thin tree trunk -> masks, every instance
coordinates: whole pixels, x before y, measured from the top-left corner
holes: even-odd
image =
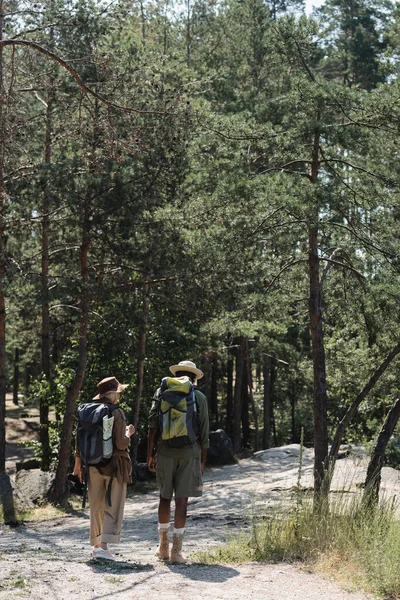
[[[15,348],[14,357],[14,362],[13,385],[13,404],[17,406],[18,406],[19,380],[19,355],[20,353],[19,348]]]
[[[90,200],[91,192],[88,191],[86,199],[82,233],[82,241],[80,251],[80,265],[82,284],[82,288],[80,298],[80,315],[78,365],[74,379],[68,390],[66,398],[66,406],[63,420],[58,463],[54,485],[51,496],[51,501],[56,504],[62,504],[65,500],[67,491],[66,484],[71,452],[71,442],[73,431],[76,402],[83,384],[86,371],[87,357],[87,338],[89,317],[88,276],[88,254],[90,243],[90,221],[91,209]]]
[[[241,447],[241,426],[242,404],[242,395],[244,371],[244,337],[238,337],[238,346],[236,350],[236,367],[234,393],[233,414],[232,440],[234,452],[239,452]]]
[[[270,389],[270,411],[272,432],[273,434],[274,447],[277,447],[278,445],[276,422],[274,414],[275,386],[275,384],[277,375],[277,371],[276,360],[272,358],[271,361]]]
[[[187,8],[187,15],[186,36],[186,43],[187,61],[187,65],[190,66],[191,62],[191,24],[190,11],[191,9],[190,4],[190,0],[186,0]]]
[[[291,387],[290,397],[291,411],[291,436],[292,442],[293,444],[298,442],[298,438],[296,434],[296,417],[295,413],[296,401],[296,393],[294,383]]]
[[[346,412],[346,413],[338,425],[329,455],[330,463],[330,470],[332,470],[336,462],[345,430],[356,414],[360,405],[374,387],[391,363],[400,352],[400,342],[388,353],[386,357],[375,371],[363,389],[354,400]]]
[[[4,279],[6,267],[6,246],[5,223],[5,207],[7,198],[4,180],[4,168],[6,133],[6,99],[3,75],[3,50],[0,46],[0,488],[2,492],[0,499],[2,505],[4,522],[17,525],[13,495],[13,491],[9,475],[5,473],[6,449],[6,431],[5,427],[6,409],[6,350],[5,346],[6,340],[6,320],[4,289]],[[0,0],[0,41],[3,41],[4,21],[4,1]]]
[[[142,39],[142,43],[144,47],[146,43],[146,18],[145,14],[143,1],[140,1],[141,24]]]
[[[255,430],[255,434],[254,447],[255,451],[258,451],[258,439],[259,431],[257,410],[256,409],[253,392],[253,382],[251,366],[250,355],[249,348],[248,339],[246,339],[246,359],[247,375],[248,391],[248,395],[250,403],[252,410],[253,417]]]
[[[309,275],[310,285],[309,308],[310,327],[312,342],[312,351],[314,382],[314,451],[315,455],[314,470],[314,492],[315,498],[321,494],[325,475],[328,452],[327,415],[327,405],[325,359],[322,320],[321,293],[319,278],[318,235],[318,231],[316,227],[309,232]]]
[[[47,173],[47,176],[42,197],[42,239],[41,262],[41,287],[42,309],[42,333],[41,356],[41,368],[43,376],[48,380],[50,379],[50,320],[49,297],[49,246],[50,224],[50,195],[48,187],[50,180],[50,170],[52,154],[53,117],[54,97],[54,77],[50,74],[49,83],[49,91],[47,97],[46,120],[45,145],[44,159]],[[48,424],[49,422],[49,413],[48,400],[41,397],[40,402],[40,437],[42,457],[41,462],[41,469],[47,471],[50,466],[50,450]],[[49,44],[53,50],[54,29],[51,26]],[[51,0],[51,9],[54,10],[54,0]]]
[[[214,430],[218,429],[219,424],[218,405],[218,367],[217,358],[214,353],[212,357],[211,372],[211,382],[210,399],[210,403],[212,419],[212,427]]]
[[[138,354],[137,360],[136,377],[135,400],[132,415],[132,422],[136,430],[138,426],[141,400],[142,396],[144,379],[144,370],[146,351],[146,346],[148,323],[150,305],[149,292],[149,281],[145,280],[143,287],[143,301],[142,312],[139,335]],[[137,457],[139,442],[139,437],[137,431],[135,432],[131,444],[131,458],[134,468],[137,462]]]
[[[320,265],[318,252],[319,248],[318,241],[319,203],[313,194],[309,199],[314,205],[312,216],[313,223],[309,230],[308,242],[309,246],[308,268],[309,272],[309,319],[312,344],[312,352],[314,383],[314,498],[316,502],[326,491],[323,484],[327,468],[328,454],[327,409],[326,372],[323,330],[322,307],[322,292],[319,273]],[[318,130],[314,133],[310,180],[311,184],[315,185],[318,179],[320,134]],[[320,121],[320,113],[316,114],[316,122]]]
[[[243,444],[244,448],[249,448],[250,436],[249,409],[248,379],[248,373],[246,363],[246,345],[244,347],[244,362],[243,369],[242,392],[242,407],[241,416],[242,426]]]
[[[227,401],[226,410],[226,426],[225,424],[227,435],[232,439],[233,432],[232,428],[233,414],[233,374],[234,362],[232,356],[229,356],[227,363],[227,380],[226,403]]]
[[[267,449],[270,448],[271,419],[271,407],[270,380],[271,358],[268,354],[264,354],[263,359],[263,380],[264,384],[263,403],[263,449]]]
[[[378,502],[381,479],[381,472],[384,461],[385,453],[387,445],[400,417],[400,399],[397,399],[387,414],[384,424],[380,432],[369,462],[365,483],[364,499],[368,502],[375,504]]]
[[[4,165],[6,134],[5,128],[6,118],[5,93],[3,75],[3,48],[0,46],[0,155],[0,472],[5,471],[5,427],[6,405],[6,363],[5,340],[5,306],[4,287],[5,265],[6,246],[5,229],[5,208],[6,196],[4,180]],[[4,22],[4,1],[0,0],[0,40],[3,40]]]

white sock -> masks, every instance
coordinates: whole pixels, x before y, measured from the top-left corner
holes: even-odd
[[[170,527],[170,523],[158,523],[158,530],[164,530],[168,531]]]
[[[174,528],[173,533],[174,534],[179,535],[183,535],[185,530],[185,527],[181,528]]]

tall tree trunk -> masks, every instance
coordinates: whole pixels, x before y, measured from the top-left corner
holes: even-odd
[[[41,287],[42,309],[42,332],[41,355],[41,368],[43,376],[48,380],[50,379],[50,320],[49,297],[49,245],[50,223],[50,195],[48,186],[50,181],[50,170],[52,154],[53,110],[55,98],[54,93],[54,76],[50,74],[49,81],[49,90],[47,96],[46,121],[45,144],[44,158],[47,174],[45,184],[45,188],[42,195],[42,237],[41,260]],[[40,437],[42,457],[41,462],[41,469],[47,471],[50,466],[50,450],[48,424],[49,422],[49,414],[48,399],[40,398]],[[54,32],[54,28],[51,26],[49,44],[51,50],[53,48]],[[54,9],[54,0],[51,0],[51,8],[52,14]]]
[[[226,400],[226,433],[231,439],[233,435],[233,374],[234,364],[233,357],[229,354],[227,362],[227,377]]]
[[[56,504],[61,504],[65,501],[67,491],[66,484],[71,452],[71,440],[73,436],[73,430],[76,402],[82,387],[86,371],[87,357],[87,339],[89,316],[88,271],[88,254],[90,243],[91,189],[87,191],[82,228],[82,240],[80,250],[80,265],[82,286],[80,296],[80,318],[79,335],[78,364],[74,379],[67,392],[66,401],[66,405],[63,420],[58,463],[54,485],[51,496],[51,501]]]
[[[146,18],[143,1],[140,1],[141,24],[142,43],[144,47],[146,44]]]
[[[269,355],[265,354],[263,356],[263,380],[264,384],[263,401],[263,449],[267,449],[270,448],[271,419],[271,399],[270,380],[271,358]]]
[[[187,60],[187,64],[190,68],[191,60],[191,17],[190,13],[191,11],[190,0],[186,0],[187,12],[186,34],[186,48]]]
[[[135,400],[132,415],[132,422],[136,430],[139,422],[140,407],[143,390],[144,376],[144,370],[146,351],[146,346],[148,323],[150,305],[149,290],[149,281],[148,279],[143,283],[142,304],[142,313],[139,334],[138,354],[137,358],[136,377]],[[137,430],[132,438],[130,454],[133,466],[135,467],[137,462],[137,457],[139,442],[139,436]]]
[[[400,417],[400,399],[397,399],[387,414],[384,424],[380,432],[369,462],[365,483],[364,499],[368,502],[374,504],[378,502],[381,479],[381,470],[384,463],[385,452],[387,445]]]
[[[310,327],[312,343],[312,351],[314,382],[314,451],[315,455],[314,468],[314,494],[315,500],[321,494],[326,471],[328,451],[327,416],[327,405],[325,359],[322,320],[321,291],[319,279],[318,234],[317,226],[309,231],[309,280],[310,284],[309,311]]]
[[[275,386],[277,374],[277,368],[276,361],[273,357],[271,360],[270,389],[270,411],[272,431],[273,435],[274,447],[278,446],[277,432],[276,423],[274,412],[275,392]]]
[[[211,372],[211,379],[210,400],[210,404],[212,419],[212,427],[214,430],[218,429],[219,424],[218,405],[218,365],[217,358],[215,354],[212,355]]]
[[[241,447],[241,425],[242,403],[242,394],[244,370],[244,338],[242,337],[237,338],[236,359],[236,367],[234,391],[233,414],[232,440],[234,452],[239,452]]]
[[[249,410],[249,405],[248,382],[248,374],[246,362],[246,340],[245,338],[244,353],[243,378],[242,381],[242,407],[241,416],[242,426],[243,444],[244,448],[248,448],[250,443],[250,433]]]
[[[254,422],[255,434],[254,447],[255,451],[258,451],[258,438],[259,432],[258,421],[258,417],[257,410],[255,404],[253,392],[253,381],[252,372],[248,339],[246,339],[246,364],[247,376],[248,392],[248,396],[250,403]]]
[[[295,412],[297,396],[296,395],[295,385],[293,384],[292,384],[290,393],[291,415],[291,436],[292,442],[293,444],[298,443],[298,437],[296,433],[296,417]]]
[[[2,505],[4,521],[6,523],[17,523],[15,511],[12,488],[9,476],[5,473],[6,451],[6,430],[5,426],[6,410],[6,350],[5,346],[6,338],[6,319],[4,289],[4,281],[6,265],[5,209],[7,198],[4,179],[4,167],[6,136],[6,122],[7,118],[6,97],[3,74],[3,48],[0,46],[0,487],[2,491],[0,499]],[[3,41],[4,23],[4,1],[0,0],[0,41]]]
[[[18,406],[19,380],[19,357],[20,353],[19,348],[15,348],[14,357],[14,362],[13,385],[13,401],[14,405]]]
[[[0,47],[0,472],[5,471],[5,427],[6,405],[6,364],[5,341],[5,308],[4,285],[6,248],[5,227],[5,211],[6,195],[4,179],[4,165],[6,134],[6,117],[5,92],[3,74],[3,47]],[[0,40],[3,40],[4,22],[4,1],[0,0]]]
[[[309,274],[309,319],[312,347],[314,391],[314,500],[318,501],[326,492],[324,485],[324,480],[327,468],[328,454],[327,407],[326,373],[322,311],[322,291],[320,279],[319,242],[318,244],[319,201],[315,194],[311,192],[310,202],[313,207],[311,218],[312,224],[309,230],[308,240],[309,246],[308,268]],[[320,134],[317,128],[314,134],[310,178],[311,185],[315,186],[318,178],[319,168],[319,156]],[[316,116],[316,123],[320,121],[319,111]]]

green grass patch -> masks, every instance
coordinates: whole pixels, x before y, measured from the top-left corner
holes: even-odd
[[[23,510],[15,510],[14,518],[18,522],[37,522],[55,519],[60,517],[64,515],[69,511],[54,506],[50,504],[41,506],[30,509],[27,508]],[[0,524],[4,524],[5,521],[2,507],[0,505]]]
[[[289,561],[306,563],[314,568],[330,572],[348,587],[361,587],[386,599],[400,598],[400,530],[399,505],[392,500],[382,500],[378,507],[368,507],[362,501],[361,496],[345,493],[331,497],[329,503],[315,511],[311,496],[298,493],[290,508],[282,507],[263,515],[260,509],[253,511],[250,527],[231,538],[226,545],[196,555],[196,560],[203,563],[239,563],[251,560],[271,562]]]

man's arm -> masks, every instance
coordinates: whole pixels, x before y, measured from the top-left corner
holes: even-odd
[[[147,462],[147,466],[150,471],[155,472],[156,468],[155,469],[156,463],[155,455],[156,449],[156,442],[157,428],[149,428],[148,433],[148,439]]]

